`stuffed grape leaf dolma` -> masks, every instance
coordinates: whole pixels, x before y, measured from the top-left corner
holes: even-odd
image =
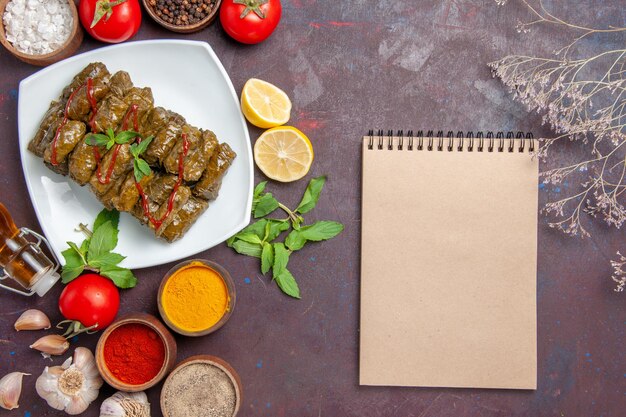
[[[231,165],[237,154],[232,150],[228,144],[223,143],[219,145],[218,150],[213,154],[205,171],[202,177],[195,186],[193,191],[194,195],[210,201],[217,198],[223,177]]]
[[[127,175],[119,189],[118,195],[111,197],[111,203],[114,208],[119,211],[131,211],[139,201],[140,195],[136,185],[135,176],[133,170],[127,174]],[[145,190],[150,183],[154,179],[155,175],[153,172],[152,175],[144,176],[138,184]]]
[[[189,125],[185,125],[182,130],[181,135],[165,160],[163,165],[167,172],[174,174],[178,173],[180,156],[183,152],[183,134],[185,135],[188,143],[188,150],[187,154],[184,158],[184,180],[190,182],[194,182],[199,180],[205,170],[210,158],[218,144],[217,140],[213,132],[207,130],[203,132],[196,128]]]
[[[130,105],[122,99],[128,94],[133,87],[129,74],[123,71],[119,71],[110,78],[109,94],[100,102],[95,116],[91,115],[93,119],[93,124],[96,133],[106,132],[109,128],[116,130],[121,123]]]
[[[43,157],[46,149],[52,141],[64,117],[65,109],[68,100],[75,90],[84,86],[89,78],[101,80],[106,83],[110,74],[107,69],[102,63],[97,62],[90,64],[74,77],[69,85],[65,87],[60,97],[51,103],[48,110],[44,116],[35,136],[29,144],[28,149],[39,157]],[[80,120],[80,118],[76,119],[68,112],[68,119]],[[81,92],[77,92],[76,96]]]
[[[123,119],[122,124],[118,127],[118,131],[129,130],[140,131],[140,124],[145,118],[146,114],[152,110],[154,102],[152,91],[149,87],[142,88],[132,87],[122,100],[128,105],[127,111]]]
[[[177,176],[168,174],[156,173],[154,177],[143,190],[148,200],[149,210],[150,213],[155,213],[162,204],[168,199],[176,184],[178,179]],[[147,224],[150,221],[144,212],[142,199],[140,198],[133,209],[132,214],[140,220],[143,224]]]
[[[147,163],[151,165],[161,165],[169,154],[176,143],[181,133],[185,120],[183,117],[173,112],[169,112],[169,118],[167,122],[157,133],[143,156]]]
[[[88,78],[97,78],[106,77],[109,75],[109,71],[103,63],[99,62],[89,64],[75,76],[73,78],[69,85],[64,88],[61,97],[62,101],[65,103],[70,96],[76,89],[81,87],[87,82]]]
[[[109,127],[116,129],[128,108],[128,104],[123,101],[123,97],[129,92],[132,87],[132,83],[129,74],[123,71],[118,71],[110,78],[109,85],[109,92],[105,98],[98,104],[98,109],[94,118],[94,123],[98,129],[96,133],[100,133],[107,130],[101,128]],[[81,141],[76,147],[70,158],[69,165],[69,171],[70,175],[78,184],[83,185],[89,182],[98,165],[98,159],[95,154],[103,155],[107,152],[105,147],[98,147],[94,150],[94,146],[88,145],[85,141]],[[111,120],[105,119],[111,116]],[[93,115],[94,114],[90,114],[90,119]]]
[[[102,158],[95,172],[92,176],[89,182],[92,190],[98,197],[102,196],[121,179],[125,178],[127,173],[133,169],[133,157],[130,151],[130,143],[113,146]]]
[[[160,237],[168,226],[173,220],[176,214],[187,202],[191,196],[191,191],[189,187],[181,185],[177,190],[171,203],[171,211],[170,208],[170,201],[169,197],[164,203],[163,202],[156,212],[152,214],[152,217],[157,220],[163,222],[159,225],[156,225],[151,222],[147,225],[154,230],[157,237]]]
[[[53,150],[52,141],[49,146],[45,149],[44,156],[44,161],[53,171],[67,175],[68,171],[68,164],[67,157],[74,149],[77,144],[84,138],[86,130],[85,124],[79,121],[69,120],[60,128],[55,127],[53,135],[57,135],[57,130],[59,130],[55,145],[55,164],[52,163]]]
[[[109,92],[110,88],[109,83],[110,79],[110,75],[106,69],[103,71],[99,71],[95,76],[90,78],[81,85],[73,94],[67,106],[67,115],[69,119],[89,122],[89,115],[95,106],[97,109],[97,103],[101,101]]]
[[[144,119],[140,123],[139,133],[144,137],[153,136],[157,135],[161,129],[165,126],[168,121],[170,117],[170,113],[165,109],[161,107],[154,107],[146,114]]]
[[[168,241],[172,242],[182,237],[195,222],[200,215],[205,211],[208,206],[208,202],[202,199],[191,196],[187,201],[172,217],[172,220],[160,236],[164,238]]]
[[[29,143],[28,150],[32,152],[39,157],[43,157],[44,153],[59,125],[63,118],[64,112],[64,102],[60,101],[53,101],[39,126],[34,138]],[[45,141],[44,138],[48,138]]]

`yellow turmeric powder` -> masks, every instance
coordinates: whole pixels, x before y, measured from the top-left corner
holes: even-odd
[[[193,262],[174,273],[166,282],[163,291],[161,301],[165,314],[173,324],[182,330],[190,332],[196,332],[208,329],[218,322],[224,315],[228,309],[229,303],[229,297],[228,290],[223,278],[215,271],[209,267],[199,262]]]

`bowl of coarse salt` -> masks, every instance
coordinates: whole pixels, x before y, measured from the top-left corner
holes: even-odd
[[[83,33],[80,23],[76,6],[73,0],[0,0],[0,43],[13,55],[24,62],[39,66],[46,66],[71,56],[78,49],[83,39]]]

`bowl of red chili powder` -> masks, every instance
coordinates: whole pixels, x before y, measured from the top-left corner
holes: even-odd
[[[112,324],[104,331],[99,340],[96,349],[96,364],[101,375],[108,384],[121,391],[130,392],[143,391],[155,385],[163,379],[172,368],[176,360],[176,343],[172,335],[158,319],[152,315],[141,313],[132,313],[118,320]]]

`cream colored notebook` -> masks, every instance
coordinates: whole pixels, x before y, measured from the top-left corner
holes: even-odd
[[[455,135],[384,136],[380,133],[363,138],[362,231],[360,348],[360,385],[367,385],[536,389],[536,292],[538,161],[530,155],[537,141],[518,135]]]

